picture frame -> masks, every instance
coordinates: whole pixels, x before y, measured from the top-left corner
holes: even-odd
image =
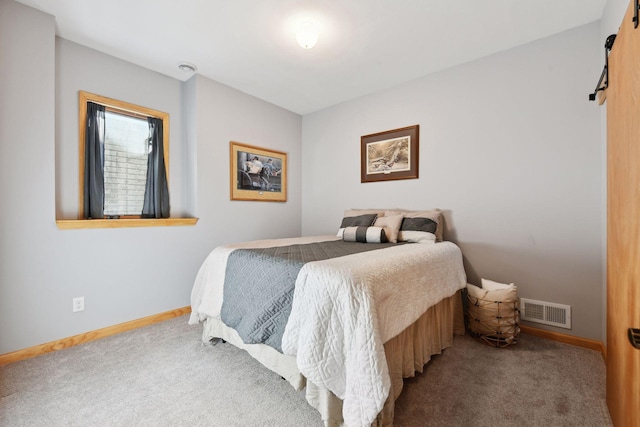
[[[283,202],[287,202],[287,153],[233,141],[230,141],[230,200]]]
[[[361,183],[406,179],[417,179],[419,175],[419,124],[407,127],[361,136]]]

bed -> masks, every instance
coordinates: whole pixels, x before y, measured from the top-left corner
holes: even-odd
[[[209,255],[200,268],[192,290],[190,324],[203,323],[203,343],[222,339],[245,350],[261,363],[281,376],[298,390],[304,389],[307,401],[318,410],[326,426],[390,426],[393,422],[394,403],[402,389],[402,379],[421,371],[431,357],[451,345],[454,333],[464,333],[460,292],[466,285],[461,251],[454,243],[442,241],[441,211],[421,211],[347,210],[337,235],[254,241],[217,247]]]

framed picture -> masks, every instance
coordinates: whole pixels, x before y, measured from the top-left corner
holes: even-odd
[[[253,146],[231,141],[230,146],[230,194],[231,200],[266,201],[287,202],[287,153]]]
[[[419,124],[408,127],[367,135],[361,137],[361,182],[372,182],[405,179],[418,179],[419,153]]]

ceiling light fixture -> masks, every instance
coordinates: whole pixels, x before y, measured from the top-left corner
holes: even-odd
[[[315,23],[310,21],[304,21],[299,25],[298,30],[296,34],[296,39],[299,45],[305,49],[309,49],[313,48],[316,44],[318,39],[318,31],[317,27]]]
[[[185,62],[178,64],[178,68],[182,71],[191,73],[195,73],[197,69],[197,67],[193,64]]]

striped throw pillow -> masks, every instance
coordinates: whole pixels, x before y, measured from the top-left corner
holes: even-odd
[[[356,216],[352,216],[344,217],[338,230],[337,237],[342,237],[343,232],[346,227],[365,227],[372,226],[376,220],[378,215],[374,213],[369,214],[365,214]]]
[[[344,241],[351,242],[374,243],[387,243],[388,240],[383,227],[367,227],[362,226],[358,227],[345,227],[342,236]]]

